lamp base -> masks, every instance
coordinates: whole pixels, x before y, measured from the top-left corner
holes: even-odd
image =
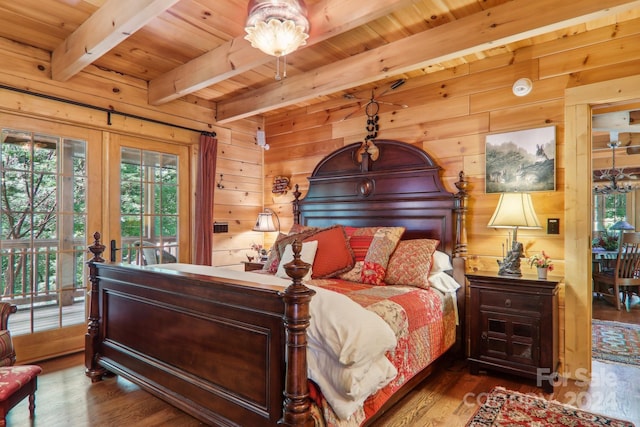
[[[523,247],[522,243],[517,242],[513,240],[511,251],[508,252],[506,257],[501,261],[499,260],[497,261],[499,268],[498,275],[503,276],[509,276],[518,277],[522,276],[520,266],[521,264],[520,259],[523,255]]]

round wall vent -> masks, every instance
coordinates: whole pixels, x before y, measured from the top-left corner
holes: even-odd
[[[532,89],[532,81],[527,78],[521,78],[516,81],[513,85],[512,90],[515,96],[524,96],[530,93]]]

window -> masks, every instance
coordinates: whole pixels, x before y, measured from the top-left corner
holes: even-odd
[[[594,194],[593,199],[594,212],[593,219],[593,231],[603,232],[606,231],[615,223],[620,220],[627,218],[627,197],[633,193],[615,193],[603,194]]]

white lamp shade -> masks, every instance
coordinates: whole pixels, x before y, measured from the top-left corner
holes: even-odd
[[[499,228],[511,228],[516,227],[530,229],[542,228],[539,222],[533,206],[530,194],[526,193],[502,193],[495,211],[488,224],[488,227]]]
[[[253,226],[253,231],[270,232],[276,231],[278,230],[275,226],[272,213],[264,212],[259,213],[254,228]]]

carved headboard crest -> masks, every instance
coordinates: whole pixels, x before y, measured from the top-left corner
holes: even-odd
[[[294,223],[323,227],[338,223],[355,226],[405,226],[404,238],[435,238],[441,241],[441,249],[460,256],[466,252],[466,235],[464,231],[464,215],[466,211],[466,182],[461,171],[457,194],[446,191],[440,177],[440,168],[427,153],[417,146],[394,140],[374,140],[380,156],[375,162],[371,161],[367,152],[362,153],[362,144],[356,143],[338,149],[320,161],[309,178],[309,189],[304,199],[300,199],[301,193],[296,185],[293,205]]]

